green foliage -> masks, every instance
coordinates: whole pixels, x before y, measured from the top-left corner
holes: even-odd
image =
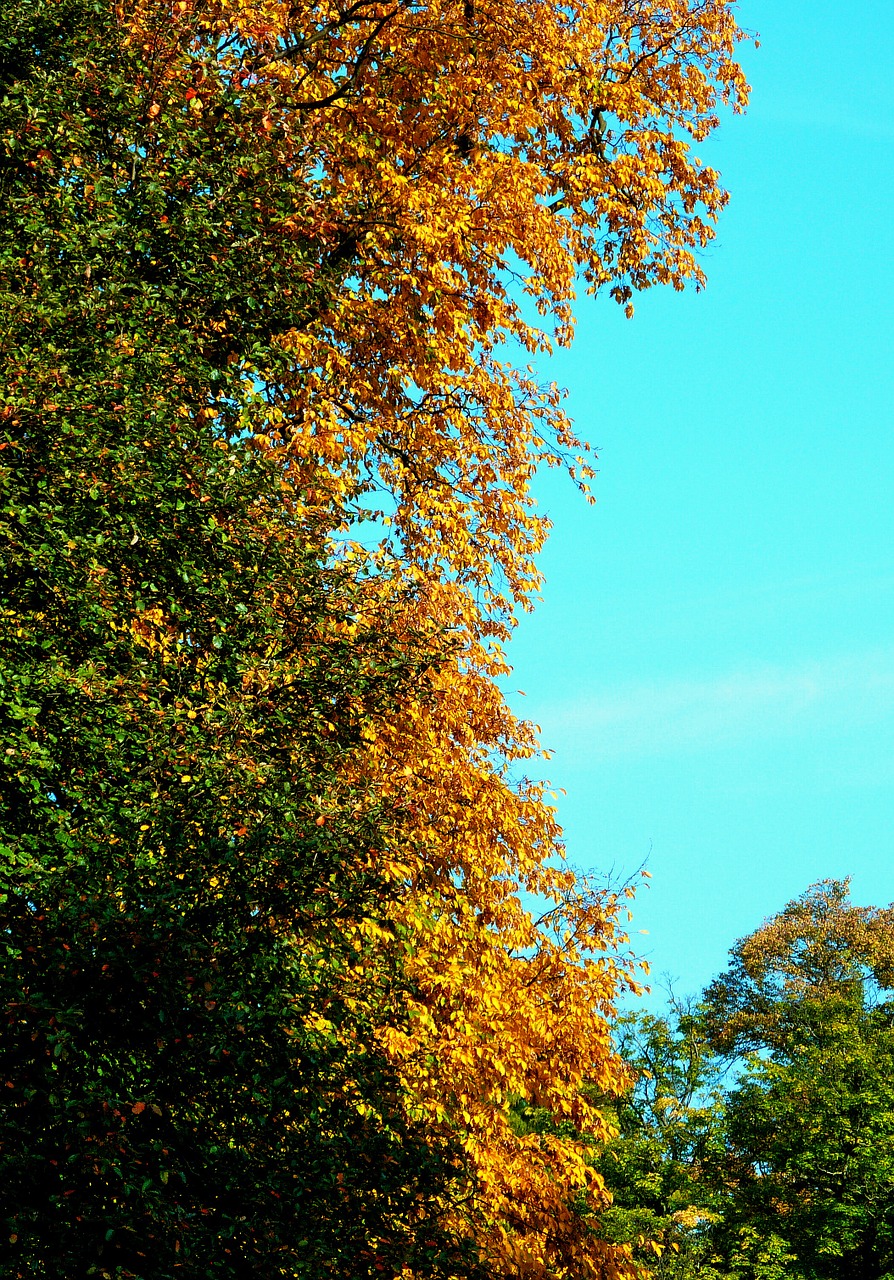
[[[412,1264],[425,1274],[465,1274],[466,1264],[437,1225],[456,1159],[410,1119],[377,1037],[405,1019],[400,940],[383,920],[394,885],[379,869],[401,839],[400,814],[378,804],[356,763],[364,736],[421,680],[430,655],[390,640],[389,616],[406,608],[397,596],[371,619],[361,586],[333,564],[283,471],[257,443],[268,408],[253,369],[277,369],[276,334],[316,307],[319,285],[299,285],[304,248],[266,230],[257,210],[297,199],[296,179],[250,142],[244,119],[264,105],[232,95],[200,126],[186,110],[157,118],[150,136],[137,53],[120,39],[111,5],[80,0],[25,0],[0,15],[0,315],[4,380],[0,411],[0,744],[5,767],[0,805],[0,1001],[5,1021],[0,1058],[4,1276],[17,1277],[382,1276]],[[213,75],[215,52],[191,43],[187,54]]]
[[[638,1082],[617,1110],[619,1136],[600,1157],[600,1168],[615,1198],[605,1225],[614,1238],[636,1244],[642,1268],[661,1277],[748,1280],[880,1280],[894,1272],[894,1002],[890,997],[894,913],[850,905],[847,882],[822,882],[732,948],[729,969],[711,984],[700,1003],[667,1019],[641,1016],[622,1021],[618,1043]]]
[[[620,1020],[616,1031],[618,1048],[634,1074],[634,1086],[613,1109],[618,1135],[601,1156],[597,1167],[614,1195],[612,1208],[603,1216],[603,1228],[609,1238],[631,1245],[643,1273],[682,1280],[697,1276],[708,1280],[727,1275],[714,1266],[719,1262],[712,1245],[711,1228],[723,1207],[723,1200],[708,1173],[722,1143],[721,1065],[711,1052],[696,1018],[689,1009],[677,1009],[669,1020],[650,1015],[627,1015]]]
[[[731,1192],[721,1237],[730,1253],[740,1248],[743,1237],[766,1246],[774,1235],[793,1258],[785,1274],[812,1280],[849,1280],[854,1277],[877,1277],[894,1270],[894,1002],[888,996],[890,980],[891,912],[853,907],[848,901],[846,882],[825,882],[816,886],[734,949],[730,971],[709,987],[703,1016],[718,1043],[752,1045],[759,1051],[746,1055],[742,1073],[726,1102],[726,1149],[721,1171]],[[753,1267],[742,1274],[762,1278],[764,1272]]]

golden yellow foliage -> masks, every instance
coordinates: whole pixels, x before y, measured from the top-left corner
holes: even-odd
[[[616,1091],[626,1084],[625,1069],[610,1047],[609,1024],[620,989],[636,989],[636,963],[620,951],[627,942],[622,927],[629,889],[613,893],[581,881],[562,861],[561,830],[541,784],[512,780],[512,769],[538,753],[535,731],[511,717],[489,673],[448,664],[432,672],[430,688],[368,747],[366,767],[405,810],[411,839],[402,862],[389,870],[408,885],[394,921],[408,939],[408,975],[415,989],[413,1031],[382,1033],[416,1114],[459,1135],[468,1171],[469,1197],[453,1210],[457,1228],[472,1235],[495,1277],[625,1276],[630,1268],[626,1250],[599,1240],[598,1215],[609,1199],[588,1158],[594,1142],[606,1137],[605,1119],[588,1098]],[[435,598],[457,588],[434,590]]]
[[[327,281],[305,324],[281,336],[291,364],[270,380],[265,439],[288,447],[296,487],[307,502],[359,497],[391,521],[390,546],[427,573],[447,574],[474,594],[491,625],[503,631],[513,604],[528,599],[538,580],[533,560],[546,531],[528,487],[537,464],[566,461],[584,484],[590,471],[555,386],[543,386],[523,363],[530,355],[571,339],[577,285],[608,290],[628,308],[633,291],[657,283],[703,282],[696,254],[713,236],[713,222],[726,200],[718,175],[692,152],[715,126],[720,102],[740,110],[748,89],[734,54],[740,35],[729,0],[574,0],[373,0],[288,4],[149,0],[121,13],[134,38],[156,49],[157,80],[145,87],[149,139],[155,110],[180,108],[212,146],[215,103],[226,94],[245,96],[243,128],[255,138],[259,154],[306,174],[306,194],[285,217],[262,188],[253,196],[264,232],[309,246],[308,278]],[[206,47],[211,34],[220,42],[214,70],[164,51],[189,41],[191,32]],[[550,317],[550,335],[537,316]]]
[[[623,1069],[610,1050],[608,1024],[619,987],[635,982],[618,919],[624,900],[583,884],[564,864],[560,828],[542,787],[513,777],[538,751],[535,730],[511,716],[495,682],[506,669],[498,646],[539,586],[535,558],[547,530],[530,491],[539,465],[565,465],[585,491],[591,466],[554,385],[543,385],[527,360],[571,340],[576,292],[605,290],[630,311],[634,291],[657,284],[703,283],[698,257],[726,200],[718,174],[692,151],[715,127],[720,104],[740,111],[749,90],[734,54],[741,35],[729,0],[339,0],[287,4],[280,0],[181,0],[173,6],[150,2],[121,12],[132,38],[145,44],[218,40],[215,70],[159,54],[157,79],[146,87],[147,135],[157,114],[176,109],[213,143],[214,104],[226,95],[245,95],[243,126],[277,165],[306,175],[293,207],[284,214],[246,174],[245,199],[255,199],[259,225],[307,251],[302,288],[320,284],[303,324],[282,331],[282,366],[256,369],[241,351],[247,385],[261,388],[245,428],[282,457],[286,501],[323,512],[371,565],[400,561],[419,595],[408,628],[454,637],[457,659],[436,667],[418,699],[368,746],[364,764],[382,792],[404,805],[412,839],[390,875],[407,887],[394,922],[405,932],[417,1008],[414,1034],[383,1033],[416,1113],[459,1134],[469,1169],[469,1199],[452,1213],[481,1246],[494,1276],[539,1278],[627,1275],[629,1255],[598,1240],[598,1213],[607,1195],[587,1160],[588,1143],[604,1132],[585,1085],[607,1092],[623,1084]],[[533,1128],[518,1117],[534,1108],[547,1119]]]
[[[695,253],[712,238],[712,222],[726,200],[717,175],[691,153],[715,124],[718,99],[740,108],[748,88],[732,56],[739,33],[727,2],[573,4],[456,0],[405,6],[363,5],[322,56],[313,41],[321,29],[321,11],[309,5],[278,39],[295,53],[265,66],[280,99],[329,104],[307,112],[301,140],[318,167],[319,203],[296,215],[296,226],[320,244],[321,261],[345,260],[350,272],[337,304],[287,340],[296,362],[294,377],[282,389],[282,403],[299,471],[322,458],[361,487],[388,495],[381,508],[393,521],[395,550],[428,572],[448,573],[475,593],[493,623],[528,598],[538,579],[533,560],[545,533],[528,488],[537,464],[565,460],[583,483],[590,469],[554,386],[542,386],[523,360],[571,337],[578,278],[629,306],[633,290],[658,282],[703,281]],[[551,336],[536,321],[550,316]]]

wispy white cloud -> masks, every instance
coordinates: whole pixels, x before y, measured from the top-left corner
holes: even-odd
[[[549,746],[583,751],[593,760],[694,751],[808,733],[846,731],[890,717],[894,723],[894,649],[807,663],[794,667],[763,667],[730,672],[709,678],[677,678],[633,684],[567,704],[554,704],[544,716],[544,738]]]

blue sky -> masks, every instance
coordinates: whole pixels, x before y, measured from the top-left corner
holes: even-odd
[[[704,264],[710,281],[701,294],[654,290],[640,298],[631,322],[607,299],[581,299],[577,344],[551,361],[546,371],[569,388],[569,406],[581,433],[598,447],[597,507],[589,509],[558,473],[543,475],[537,496],[556,526],[542,560],[546,583],[538,612],[523,620],[512,643],[514,705],[541,725],[553,782],[567,791],[560,804],[571,861],[581,868],[632,872],[646,857],[653,880],[637,899],[634,940],[651,962],[656,985],[667,972],[680,992],[694,991],[722,969],[731,944],[820,877],[852,875],[854,900],[886,904],[894,898],[894,271],[891,252],[894,199],[894,50],[882,4],[746,0],[739,9],[742,25],[760,34],[760,48],[743,51],[754,97],[746,117],[729,120],[700,154],[721,171],[732,198]]]

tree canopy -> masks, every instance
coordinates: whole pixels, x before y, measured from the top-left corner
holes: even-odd
[[[720,1280],[845,1280],[852,1277],[880,1280],[894,1272],[894,1161],[894,1037],[890,958],[894,924],[893,910],[852,905],[846,880],[819,882],[731,949],[729,969],[710,984],[700,1001],[665,1018],[640,1015],[622,1023],[621,1049],[639,1080],[619,1113],[620,1134],[605,1149],[599,1165],[616,1199],[605,1223],[611,1235],[634,1244],[641,1265],[678,1280],[694,1276]]]
[[[894,1270],[894,1047],[891,952],[894,935],[894,910],[852,906],[847,881],[819,882],[732,950],[730,968],[706,992],[706,1022],[718,1046],[755,1048],[727,1102],[725,1168],[733,1191],[726,1230],[780,1236],[790,1256],[788,1273],[810,1280],[842,1280],[846,1277],[878,1278]]]
[[[658,4],[472,3],[230,4],[227,0],[26,0],[0,14],[0,319],[4,375],[0,415],[2,843],[4,1154],[14,1275],[312,1275],[622,1277],[630,1272],[630,1244],[608,1240],[600,1221],[609,1199],[591,1152],[612,1128],[595,1100],[627,1079],[608,1032],[619,991],[637,982],[622,930],[627,897],[581,881],[564,863],[561,833],[546,788],[519,776],[538,751],[535,728],[512,717],[495,681],[506,669],[499,645],[538,587],[534,558],[546,531],[529,489],[539,463],[563,463],[585,484],[590,465],[553,388],[520,362],[571,335],[575,288],[607,289],[626,307],[639,287],[702,280],[696,256],[725,200],[718,175],[692,155],[724,102],[739,109],[748,90],[734,56],[740,35],[727,0]]]

